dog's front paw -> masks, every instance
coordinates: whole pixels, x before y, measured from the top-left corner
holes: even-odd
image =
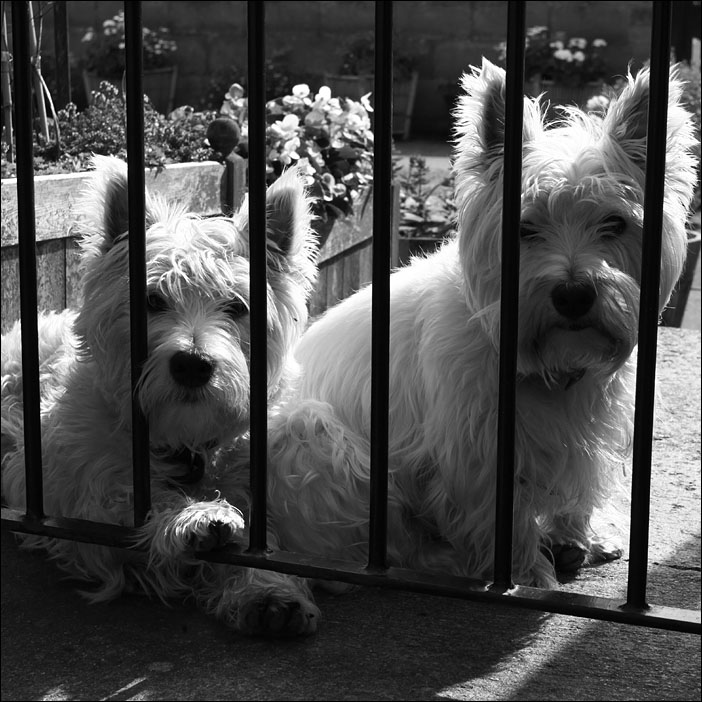
[[[574,544],[554,544],[550,550],[550,555],[555,569],[557,573],[572,573],[577,571],[586,563],[587,554],[586,550]]]
[[[278,637],[308,635],[315,632],[320,613],[316,605],[310,601],[302,598],[292,599],[282,599],[269,595],[255,599],[240,606],[238,614],[238,627],[243,633],[251,635],[261,635]]]
[[[223,500],[210,502],[198,502],[157,514],[146,526],[152,534],[151,551],[163,557],[172,557],[197,551],[208,551],[231,542],[241,540],[245,526],[244,520],[240,511]]]
[[[623,549],[617,544],[612,541],[606,540],[593,540],[590,544],[589,551],[584,565],[596,565],[619,559],[623,556]]]
[[[190,535],[190,546],[195,551],[209,551],[237,540],[236,537],[243,529],[243,520],[231,519],[225,521],[217,519],[207,523],[199,524],[197,529]]]

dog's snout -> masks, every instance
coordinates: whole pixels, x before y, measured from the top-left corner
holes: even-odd
[[[560,314],[569,319],[576,319],[587,313],[591,308],[597,296],[597,292],[593,285],[578,283],[563,283],[556,286],[551,293],[551,297],[554,307]]]
[[[213,361],[199,354],[191,353],[181,351],[174,354],[170,360],[170,372],[175,381],[181,385],[192,388],[204,386],[210,379],[215,369],[215,365]]]

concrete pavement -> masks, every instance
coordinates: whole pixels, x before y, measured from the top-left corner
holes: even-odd
[[[18,551],[10,534],[2,533],[2,700],[691,700],[700,700],[700,640],[697,636],[396,591],[366,588],[344,596],[319,596],[323,617],[318,634],[305,640],[273,641],[246,638],[231,632],[189,606],[176,603],[171,607],[139,597],[126,597],[109,604],[88,605],[40,555]],[[700,332],[661,328],[658,361],[659,397],[654,441],[648,598],[651,603],[700,610]],[[609,597],[626,595],[627,555],[622,560],[583,572],[562,589]],[[622,505],[620,532],[626,537],[627,512]]]

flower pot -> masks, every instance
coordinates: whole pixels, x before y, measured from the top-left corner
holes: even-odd
[[[700,227],[700,211],[698,210],[690,219],[687,227],[688,241],[686,261],[683,271],[669,302],[661,317],[664,326],[673,327],[680,327],[682,322],[693,281],[700,253],[702,239]]]
[[[418,78],[418,74],[415,70],[407,80],[395,80],[393,84],[393,134],[405,140],[409,139],[411,128],[411,119],[415,100]],[[360,75],[339,75],[325,73],[323,77],[324,83],[331,89],[332,94],[357,100],[363,96],[374,91],[374,78],[372,74]]]
[[[163,114],[168,114],[173,110],[177,77],[177,65],[168,67],[148,70],[143,71],[143,93],[148,96],[156,110]],[[83,71],[83,80],[88,102],[92,101],[92,91],[97,90],[101,81],[106,81],[121,89],[125,89],[126,84],[124,75],[121,79],[102,77],[95,73]]]

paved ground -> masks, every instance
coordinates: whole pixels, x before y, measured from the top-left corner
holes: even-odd
[[[186,605],[167,606],[132,596],[109,604],[87,605],[39,555],[18,551],[10,534],[2,533],[2,665],[1,696],[3,700],[411,700],[435,699],[488,700],[700,700],[700,640],[698,636],[478,604],[456,600],[372,588],[339,597],[319,597],[324,618],[317,635],[306,640],[273,642],[240,637]],[[699,331],[661,329],[658,370],[660,388],[654,446],[654,466],[648,599],[653,604],[700,609],[700,335]],[[627,558],[586,572],[562,588],[598,596],[623,597],[626,591]],[[622,531],[626,535],[626,515],[621,513]]]

